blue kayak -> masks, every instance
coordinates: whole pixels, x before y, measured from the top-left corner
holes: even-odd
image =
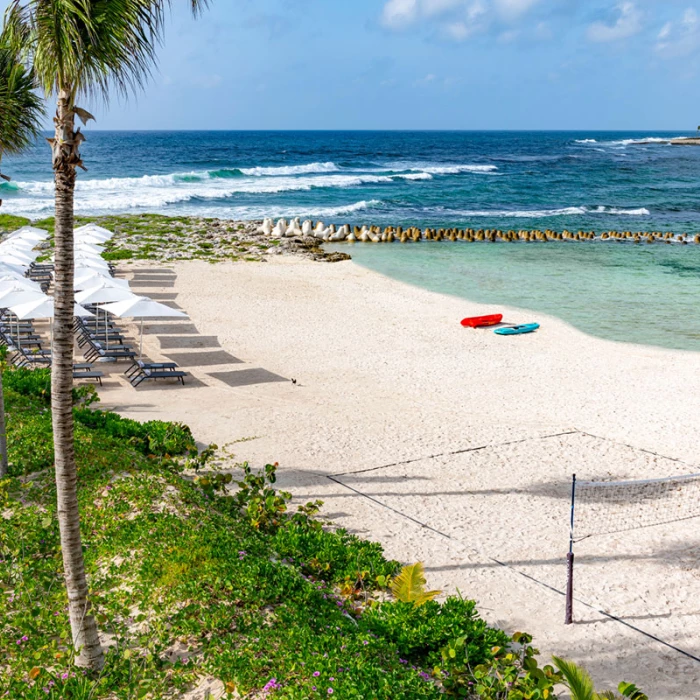
[[[527,324],[524,324],[507,327],[498,328],[494,330],[494,333],[501,335],[515,335],[529,333],[539,329],[540,324],[536,323],[531,323]]]

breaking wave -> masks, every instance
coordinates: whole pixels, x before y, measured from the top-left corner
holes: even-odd
[[[627,209],[600,206],[592,208],[582,206],[553,209],[527,210],[495,210],[491,211],[481,210],[464,210],[455,213],[463,216],[482,217],[525,218],[542,218],[558,216],[572,216],[592,214],[622,215],[639,216],[647,216],[651,214],[647,208]]]

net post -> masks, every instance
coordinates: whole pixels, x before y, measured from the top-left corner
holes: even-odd
[[[574,539],[574,523],[575,503],[576,481],[575,473],[572,477],[570,525],[569,550],[567,556],[567,573],[566,596],[566,603],[565,624],[569,625],[573,623],[573,589],[574,557],[573,547]]]

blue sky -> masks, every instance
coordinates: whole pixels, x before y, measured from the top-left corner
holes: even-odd
[[[98,129],[692,129],[700,123],[700,6],[686,0],[215,0],[202,18],[193,21],[187,10],[188,0],[176,0],[158,70],[146,92],[127,102],[114,101],[109,107],[86,103],[98,117]]]

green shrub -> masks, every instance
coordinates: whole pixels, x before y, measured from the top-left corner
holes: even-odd
[[[477,614],[475,602],[457,597],[450,597],[441,604],[435,601],[430,601],[420,606],[398,601],[381,603],[369,609],[362,617],[360,623],[363,628],[394,643],[403,657],[432,668],[442,663],[441,650],[452,640],[465,638],[465,650],[472,665],[480,664],[493,658],[492,648],[507,645],[508,637],[500,630],[491,628]]]
[[[7,367],[3,373],[3,384],[6,389],[13,391],[17,393],[40,401],[48,405],[50,403],[51,391],[51,372],[49,368],[33,369],[11,367]]]
[[[196,450],[196,444],[188,426],[178,423],[158,421],[151,421],[144,423],[122,417],[112,412],[96,411],[85,408],[75,410],[75,417],[77,422],[86,427],[100,431],[109,436],[126,442],[145,455],[182,455]]]
[[[356,583],[358,588],[372,590],[376,589],[376,579],[382,576],[387,577],[395,575],[400,568],[399,562],[385,560],[382,547],[379,543],[363,540],[340,529],[333,531],[327,531],[321,528],[310,528],[299,522],[290,521],[273,534],[272,543],[278,555],[296,561],[305,575],[340,582]]]
[[[540,669],[537,660],[538,650],[531,646],[532,636],[517,632],[511,639],[507,638],[494,648],[489,658],[480,662],[474,656],[466,637],[457,638],[445,647],[442,652],[443,662],[440,672],[443,677],[443,685],[448,695],[457,697],[482,698],[486,700],[546,700],[556,698],[553,687],[562,681],[562,674],[549,664]]]

